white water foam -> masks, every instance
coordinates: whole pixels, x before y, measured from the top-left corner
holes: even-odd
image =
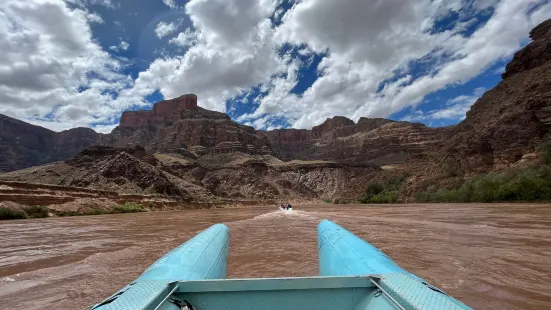
[[[282,212],[287,216],[293,217],[297,217],[306,219],[311,220],[320,220],[315,216],[313,216],[310,212],[297,210],[293,210],[291,211],[280,211]]]
[[[258,215],[251,218],[237,221],[231,222],[233,224],[237,224],[255,222],[260,221],[283,220],[287,218],[291,218],[295,220],[320,221],[318,218],[305,211],[293,210],[278,210]]]

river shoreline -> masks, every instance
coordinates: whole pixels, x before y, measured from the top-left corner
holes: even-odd
[[[244,204],[237,201],[235,202],[228,201],[224,203],[206,202],[187,203],[185,204],[152,207],[148,208],[138,203],[125,203],[121,205],[113,204],[114,208],[85,210],[83,211],[68,211],[64,210],[58,206],[21,206],[27,208],[37,207],[44,208],[41,216],[32,215],[27,217],[15,218],[2,218],[2,210],[5,202],[0,202],[0,222],[5,221],[56,218],[62,217],[85,216],[110,215],[114,214],[129,213],[159,212],[178,211],[205,209],[236,209],[259,208],[273,208],[276,212],[278,209],[278,204],[260,204],[254,203]],[[330,208],[340,208],[345,206],[370,207],[393,207],[406,205],[412,207],[419,206],[436,205],[446,206],[453,205],[464,206],[473,205],[510,206],[528,206],[547,205],[551,204],[550,202],[539,202],[499,202],[477,203],[402,203],[380,204],[371,204],[351,203],[343,204],[321,203],[323,204],[308,202],[304,203],[298,202],[293,202],[292,205],[299,208],[305,206],[324,206]],[[124,208],[127,205],[132,205],[136,207]]]

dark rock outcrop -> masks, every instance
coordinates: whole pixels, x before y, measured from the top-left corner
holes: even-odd
[[[176,196],[180,198],[189,198],[190,195],[185,188],[174,182],[162,169],[162,164],[152,155],[148,153],[141,147],[130,148],[126,149],[103,146],[95,146],[84,150],[69,160],[25,169],[9,173],[2,174],[2,180],[39,183],[75,187],[81,187],[112,191],[118,191],[130,194],[150,194],[170,196]]]
[[[66,177],[71,180],[68,185],[72,186],[87,187],[96,183],[103,184],[117,184],[118,186],[129,187],[131,186],[139,188],[139,192],[161,194],[171,196],[186,196],[187,193],[183,192],[164,175],[158,165],[158,160],[152,155],[147,153],[144,148],[138,146],[130,149],[120,149],[109,147],[97,146],[85,150],[70,160],[66,161],[66,165],[77,168],[73,170],[80,172]]]
[[[507,64],[505,72],[502,75],[503,79],[506,79],[518,73],[535,68],[547,63],[551,58],[551,20],[547,20],[534,28],[530,33],[530,37],[533,41],[524,48],[515,54],[511,62]]]

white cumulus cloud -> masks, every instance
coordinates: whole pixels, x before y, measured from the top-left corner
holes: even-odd
[[[113,45],[109,47],[110,50],[117,51],[124,51],[128,50],[128,49],[130,45],[129,43],[121,39],[121,40],[118,45]]]
[[[111,0],[3,0],[0,6],[0,112],[55,129],[63,129],[76,126],[89,126],[104,131],[111,129],[121,112],[131,106],[148,104],[144,98],[158,89],[166,99],[189,93],[197,93],[201,107],[225,112],[227,100],[247,98],[254,102],[249,114],[238,116],[239,121],[261,128],[275,128],[286,122],[297,128],[309,128],[335,115],[343,115],[356,120],[360,117],[385,117],[409,107],[416,111],[410,119],[461,119],[479,93],[458,97],[443,104],[440,110],[421,111],[420,106],[427,95],[455,84],[464,83],[511,56],[526,43],[530,29],[551,15],[551,4],[543,0],[432,0],[402,1],[309,0],[291,1],[292,7],[285,12],[281,0],[190,0],[184,7],[174,0],[161,0],[172,9],[183,9],[192,23],[184,28],[182,20],[158,23],[151,35],[166,39],[161,58],[156,59],[134,79],[121,73],[126,63],[115,54],[140,44],[122,39],[104,51],[90,29],[92,23],[117,24],[116,30],[123,29],[123,19],[114,22],[91,11],[94,4],[116,9],[118,2]],[[313,61],[313,54],[323,57],[317,68],[318,78],[301,93],[292,92],[301,81],[301,69]],[[449,16],[459,16],[457,20],[443,26]],[[485,22],[479,23],[484,16],[490,18]]]
[[[176,21],[168,23],[162,21],[157,24],[157,25],[155,29],[155,32],[158,38],[162,38],[166,36],[171,34],[176,31],[180,24],[180,22]]]
[[[274,39],[274,30],[270,18],[275,9],[275,2],[265,0],[192,0],[184,7],[193,24],[193,30],[188,28],[169,42],[190,47],[181,55],[155,60],[146,71],[141,72],[136,82],[136,87],[150,91],[158,88],[167,99],[189,92],[197,93],[200,105],[213,110],[225,111],[225,102],[258,84],[268,82],[272,75],[287,70],[284,60],[279,57]]]
[[[305,0],[296,4],[284,15],[281,26],[275,30],[277,40],[311,48],[314,52],[327,53],[318,68],[320,77],[299,97],[291,93],[284,94],[273,88],[277,98],[263,101],[253,113],[241,117],[241,121],[263,117],[265,113],[272,113],[273,118],[285,118],[296,128],[309,128],[322,122],[328,117],[343,115],[356,120],[363,116],[372,117],[386,117],[407,107],[420,104],[425,96],[455,83],[463,83],[478,75],[498,61],[509,57],[521,47],[532,27],[551,15],[551,5],[545,1],[535,0],[469,1],[404,1],[398,0],[376,1],[341,1]],[[457,23],[449,30],[435,33],[431,30],[438,21],[453,12],[474,16],[489,9],[493,10],[492,16],[469,37],[463,33],[467,22]],[[428,65],[423,75],[414,77],[411,66],[412,61]],[[266,97],[273,98],[270,92]]]
[[[172,9],[176,9],[180,7],[177,5],[175,0],[162,0],[165,5]]]
[[[41,0],[31,1],[5,0],[0,3],[0,51],[0,113],[58,130],[81,126],[93,127],[99,124],[112,123],[121,111],[133,105],[144,104],[143,98],[131,90],[125,90],[132,86],[133,82],[130,78],[119,73],[122,64],[102,49],[93,38],[89,23],[91,14],[85,9],[80,7],[70,7],[62,0]],[[113,93],[121,93],[118,98],[113,97]]]
[[[483,95],[486,90],[485,88],[476,88],[472,95],[461,95],[451,99],[446,102],[445,106],[439,109],[431,110],[425,112],[421,110],[417,110],[410,115],[403,118],[406,121],[413,121],[417,122],[424,121],[447,120],[455,120],[459,119],[462,120],[466,117],[466,113],[469,111],[471,106]]]
[[[199,33],[190,29],[191,28],[187,28],[184,32],[180,32],[177,37],[174,37],[168,41],[172,44],[178,45],[182,47],[188,47],[197,44],[199,41]]]

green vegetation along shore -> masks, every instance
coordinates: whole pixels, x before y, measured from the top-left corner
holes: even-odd
[[[39,218],[45,218],[51,216],[67,216],[90,215],[111,214],[145,212],[149,210],[142,205],[135,203],[127,203],[119,205],[115,205],[106,209],[100,209],[80,211],[54,210],[44,206],[25,206],[14,204],[5,203],[0,206],[0,220],[20,219]]]
[[[494,172],[482,175],[477,175],[467,180],[457,179],[455,186],[448,188],[438,188],[433,186],[424,191],[417,193],[415,198],[419,202],[503,202],[516,201],[520,202],[541,201],[551,201],[551,166],[547,165],[539,165],[537,166],[522,168],[511,168],[501,172]]]
[[[511,167],[501,171],[474,175],[465,178],[456,168],[446,172],[448,178],[426,182],[421,191],[415,193],[415,202],[536,202],[551,201],[551,145],[540,148],[540,155],[541,159],[526,166],[518,167]],[[367,185],[364,193],[358,200],[362,203],[398,203],[404,191],[404,181],[408,178],[408,173],[399,176],[395,176],[384,182],[372,182]]]

